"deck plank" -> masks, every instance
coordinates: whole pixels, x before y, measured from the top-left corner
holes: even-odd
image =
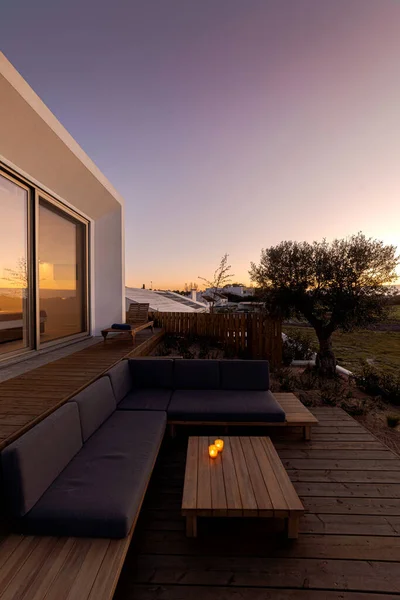
[[[233,457],[231,446],[229,438],[226,438],[223,452],[221,456],[225,484],[227,507],[228,516],[241,516],[243,513],[243,505],[240,493]]]
[[[255,557],[236,559],[213,556],[208,557],[143,555],[139,557],[137,565],[132,574],[132,580],[139,584],[168,585],[179,583],[186,586],[201,585],[234,587],[231,582],[239,586],[258,586],[286,588],[286,587],[301,588],[306,580],[309,589],[317,589],[347,585],[349,590],[361,590],[388,593],[397,593],[400,587],[400,571],[393,573],[393,564],[384,562],[369,563],[365,561],[353,561],[333,560],[325,561],[321,569],[321,561],[317,559],[303,559],[289,558],[285,560],[286,570],[281,569],[281,560],[273,558],[269,559]]]
[[[220,454],[214,459],[210,458],[207,453],[205,456],[205,461],[209,463],[211,487],[211,503],[208,508],[212,507],[212,514],[215,516],[227,516],[227,502],[224,478],[222,468],[219,467],[222,460]],[[215,437],[208,437],[208,445],[214,444]]]

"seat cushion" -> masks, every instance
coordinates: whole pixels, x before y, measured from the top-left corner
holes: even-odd
[[[174,378],[174,389],[219,389],[220,385],[219,365],[219,361],[215,360],[189,360],[179,359],[175,361]]]
[[[180,421],[199,421],[210,422],[214,421],[233,422],[285,422],[285,413],[270,391],[206,390],[177,390],[173,392],[168,411],[168,419]]]
[[[116,409],[116,402],[109,377],[104,376],[97,380],[71,399],[70,402],[76,402],[78,406],[81,424],[83,442],[85,443],[89,438]]]
[[[21,528],[26,533],[45,535],[58,535],[121,538],[128,534],[139,510],[165,430],[166,422],[166,414],[162,412],[116,411],[89,440],[33,508],[20,522]]]
[[[117,409],[128,410],[146,410],[167,411],[172,394],[172,390],[158,389],[152,389],[135,389],[128,393],[122,401],[118,404]]]
[[[8,506],[12,515],[20,517],[26,514],[37,502],[82,447],[82,439],[78,408],[75,403],[68,402],[3,450],[1,456],[3,475],[2,485]]]
[[[132,388],[132,379],[130,370],[128,360],[123,360],[109,370],[106,374],[110,379],[117,405],[131,390]]]
[[[229,390],[269,390],[269,365],[268,361],[262,360],[220,360],[221,388]]]
[[[131,373],[133,386],[135,388],[154,388],[173,389],[173,377],[174,361],[171,359],[162,359],[139,358],[128,360]]]

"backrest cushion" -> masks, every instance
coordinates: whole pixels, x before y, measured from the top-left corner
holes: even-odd
[[[129,359],[129,365],[134,389],[135,388],[152,388],[173,389],[173,375],[174,361],[171,359],[153,359],[140,358],[136,359]]]
[[[3,487],[12,514],[17,517],[22,517],[31,509],[63,470],[82,447],[81,429],[78,408],[75,403],[67,403],[49,416],[3,450],[1,457],[3,476]]]
[[[233,390],[269,390],[269,365],[268,361],[262,360],[220,360],[221,386],[222,389]]]
[[[109,370],[106,374],[110,379],[113,391],[117,404],[131,391],[132,387],[132,379],[128,362],[128,360],[123,360]]]
[[[174,377],[174,389],[220,389],[219,360],[192,360],[178,359],[175,362]]]
[[[104,375],[70,400],[77,403],[79,411],[81,425],[83,442],[85,442],[102,424],[116,409],[116,402],[112,388],[110,378]]]

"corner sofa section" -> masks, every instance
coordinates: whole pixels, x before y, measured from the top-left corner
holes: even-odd
[[[3,486],[9,511],[15,520],[15,529],[28,534],[120,538],[127,536],[138,515],[166,427],[166,413],[145,411],[126,412],[116,411],[116,402],[109,378],[105,376],[99,379],[4,450],[1,455],[3,474]]]
[[[169,422],[178,423],[182,422],[201,423],[219,422],[244,423],[277,423],[285,421],[285,413],[269,389],[269,365],[267,361],[220,360],[198,360],[140,358],[124,360],[108,372],[117,402],[117,410],[133,411],[138,410],[166,411]]]
[[[286,415],[269,391],[269,374],[267,361],[225,361],[153,359],[125,359],[1,452],[3,494],[9,514],[14,519],[14,529],[23,533],[38,535],[122,538],[128,535],[136,521],[164,435],[167,421],[172,422],[283,422]]]

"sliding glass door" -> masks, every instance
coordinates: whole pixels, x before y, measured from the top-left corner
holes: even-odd
[[[44,343],[87,331],[86,271],[86,229],[85,224],[47,201],[41,198],[39,202],[38,268],[39,290],[40,342]]]
[[[29,348],[31,344],[31,323],[30,280],[28,236],[29,208],[30,193],[29,189],[16,183],[11,179],[0,173],[0,359],[6,354],[23,350]]]
[[[89,333],[88,312],[88,222],[77,214],[20,177],[3,168],[0,172],[0,361],[22,352],[38,349],[48,344],[54,344],[72,336],[81,336]]]

